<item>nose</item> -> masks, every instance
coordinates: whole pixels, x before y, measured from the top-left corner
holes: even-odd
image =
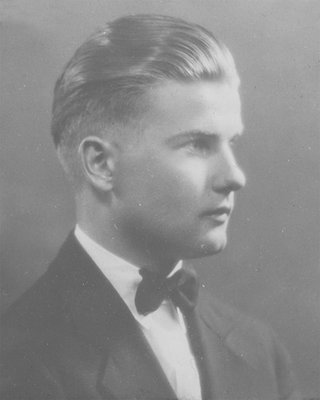
[[[237,163],[232,167],[232,172],[228,178],[226,183],[232,191],[236,191],[244,187],[246,183],[246,177],[244,173]]]
[[[227,193],[238,190],[244,187],[246,183],[246,178],[244,173],[238,164],[231,150],[221,156],[220,164],[214,173],[215,177],[213,184],[213,189],[218,192],[222,192]]]

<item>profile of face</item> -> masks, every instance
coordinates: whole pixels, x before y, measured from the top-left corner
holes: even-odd
[[[114,222],[125,241],[138,248],[143,248],[151,253],[161,252],[174,259],[196,258],[217,253],[225,247],[227,239],[226,232],[230,216],[234,206],[234,193],[245,185],[245,176],[236,161],[233,151],[233,144],[242,132],[241,106],[238,90],[226,83],[209,82],[205,81],[188,83],[169,82],[155,87],[148,93],[149,109],[144,119],[142,132],[138,133],[139,140],[129,140],[118,159],[114,183],[115,203]]]

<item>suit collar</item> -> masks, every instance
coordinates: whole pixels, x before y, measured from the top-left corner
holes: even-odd
[[[49,269],[61,282],[62,289],[61,294],[65,311],[74,326],[76,334],[91,346],[95,347],[100,357],[100,364],[97,383],[100,391],[106,396],[111,392],[117,398],[129,398],[134,397],[147,400],[158,398],[174,399],[175,395],[150,347],[129,310],[117,292],[76,240],[73,234],[70,234],[57,257],[52,264]]]
[[[135,299],[137,289],[142,279],[142,277],[139,272],[140,268],[133,264],[109,251],[95,241],[89,236],[77,225],[76,226],[74,233],[75,238],[77,239],[81,246],[90,257],[103,274],[116,290],[129,309],[136,321],[146,329],[150,329],[151,324],[154,317],[150,314],[146,315],[139,314],[136,308]],[[182,261],[180,261],[170,274],[170,275],[182,268]]]

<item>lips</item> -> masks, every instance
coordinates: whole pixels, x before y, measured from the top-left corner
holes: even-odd
[[[204,217],[209,217],[213,219],[215,221],[219,223],[224,223],[229,217],[232,211],[232,208],[227,206],[222,206],[216,208],[205,211],[202,215]]]
[[[223,206],[215,208],[214,209],[208,210],[203,213],[203,216],[208,216],[215,215],[217,216],[227,214],[228,216],[230,215],[232,210],[231,207]]]

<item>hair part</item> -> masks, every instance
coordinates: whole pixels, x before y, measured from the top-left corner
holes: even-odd
[[[108,130],[112,132],[115,125],[125,126],[141,116],[146,107],[143,96],[152,85],[157,85],[169,80],[184,82],[191,82],[200,80],[223,81],[238,88],[240,82],[232,56],[228,49],[222,44],[207,30],[201,26],[172,17],[159,15],[134,15],[120,18],[110,23],[94,34],[80,46],[64,69],[56,83],[54,91],[53,112],[51,131],[54,143],[58,149],[65,169],[72,175],[76,174],[75,154],[82,139],[89,135],[101,135]]]

